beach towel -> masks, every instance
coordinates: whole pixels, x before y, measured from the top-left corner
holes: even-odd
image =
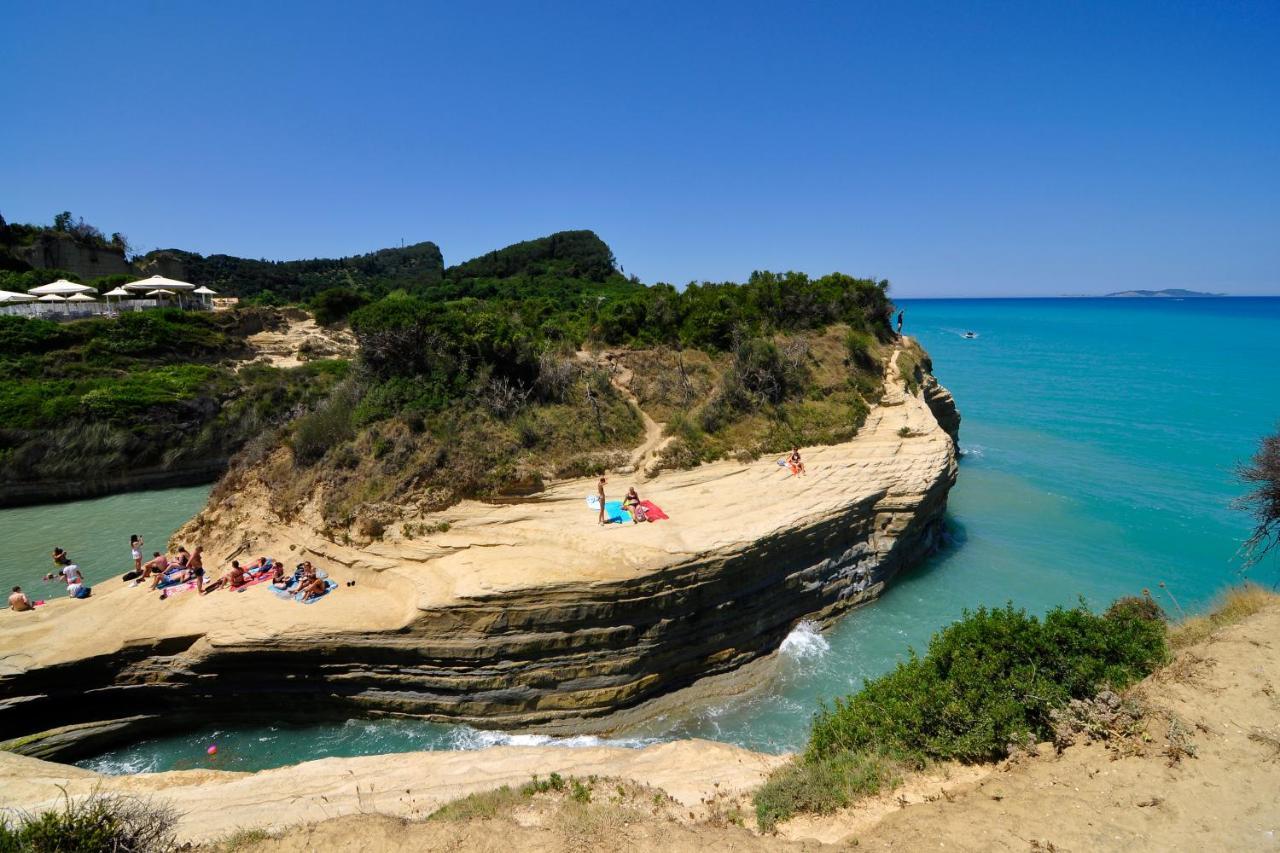
[[[273,575],[273,571],[269,570],[265,570],[256,574],[250,575],[248,580],[239,587],[234,587],[232,591],[239,592],[243,592],[251,587],[270,580]]]
[[[645,511],[645,520],[651,522],[669,519],[669,516],[660,508],[652,502],[647,500],[640,502]]]
[[[167,586],[162,583],[158,588],[162,590],[162,594],[166,599],[180,593],[197,589],[197,583],[194,579],[174,585]]]
[[[586,495],[586,503],[589,509],[599,512],[599,497],[595,494]]]
[[[321,600],[338,587],[336,582],[330,580],[326,582],[326,590],[318,596],[303,601],[301,593],[295,594],[295,600],[303,604],[312,604]]]
[[[157,584],[156,589],[163,590],[173,588],[184,585],[192,582],[187,580],[170,579],[170,574],[166,573],[166,578]],[[173,575],[177,575],[179,573],[174,571]]]
[[[632,521],[630,513],[624,510],[621,501],[607,501],[605,505],[605,519],[607,523],[617,523],[628,522]]]

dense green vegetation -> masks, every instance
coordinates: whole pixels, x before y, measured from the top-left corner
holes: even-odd
[[[816,279],[797,273],[754,273],[747,282],[646,286],[621,274],[608,246],[591,231],[569,231],[515,244],[444,270],[439,249],[427,243],[347,259],[273,262],[164,250],[138,259],[142,272],[161,271],[260,303],[303,302],[323,326],[349,322],[360,347],[355,371],[311,365],[296,373],[231,370],[227,362],[243,356],[242,325],[253,311],[211,316],[158,312],[70,324],[16,320],[0,328],[0,358],[9,370],[0,387],[0,476],[16,482],[58,476],[96,455],[103,464],[83,467],[88,476],[122,466],[129,457],[143,469],[204,457],[221,458],[261,431],[245,466],[274,458],[272,447],[289,446],[289,470],[275,469],[274,482],[288,482],[282,506],[300,506],[321,482],[327,486],[326,522],[376,531],[395,518],[394,510],[369,507],[427,491],[431,508],[465,497],[537,489],[547,477],[583,475],[624,464],[644,424],[630,393],[672,434],[662,464],[677,468],[727,456],[749,457],[791,445],[844,441],[854,434],[880,392],[890,333],[887,283],[835,274]],[[16,291],[56,278],[54,270],[0,272]],[[10,226],[9,239],[38,237],[39,227]],[[54,441],[69,442],[66,453],[45,453]],[[617,369],[631,372],[627,390],[621,390]],[[116,276],[95,283],[104,288],[121,283]]]
[[[11,814],[0,817],[0,852],[5,853],[143,853],[162,853],[178,849],[174,831],[179,816],[172,808],[134,797],[109,794],[95,794],[78,800],[67,796],[62,808],[49,810],[33,815]]]
[[[434,243],[424,242],[403,247],[386,249],[348,258],[274,261],[241,258],[222,254],[205,256],[176,249],[155,250],[140,257],[137,262],[139,269],[147,272],[170,270],[169,274],[193,283],[206,285],[223,294],[251,298],[266,304],[304,303],[326,290],[337,288],[378,296],[398,288],[417,289],[439,280],[443,273],[443,260],[440,250]]]
[[[815,280],[798,273],[756,273],[746,284],[694,284],[682,291],[665,285],[647,287],[618,273],[607,247],[591,232],[569,232],[499,250],[447,271],[440,281],[412,291],[398,290],[365,305],[332,290],[324,294],[325,310],[348,318],[359,345],[359,368],[329,401],[293,424],[290,460],[276,458],[267,478],[284,486],[281,507],[301,507],[323,483],[325,522],[338,531],[354,526],[364,536],[377,536],[399,518],[396,506],[407,495],[429,495],[427,511],[466,497],[537,489],[547,477],[585,475],[623,464],[642,433],[642,421],[607,362],[593,353],[611,347],[633,375],[630,390],[674,435],[663,461],[676,468],[732,454],[746,457],[791,445],[845,440],[855,433],[882,387],[883,348],[889,339],[887,283],[834,275]]]
[[[313,362],[290,372],[256,364],[237,371],[234,362],[247,356],[244,336],[280,321],[272,312],[197,313],[168,309],[60,324],[44,320],[0,315],[0,486],[98,479],[145,471],[180,470],[193,464],[203,467],[201,478],[216,472],[217,465],[252,436],[289,419],[324,395],[347,371],[346,362]]]
[[[1041,619],[1011,607],[977,610],[933,636],[924,656],[913,655],[889,674],[866,682],[862,690],[821,710],[814,718],[809,744],[801,758],[777,772],[755,795],[760,826],[767,829],[801,811],[829,812],[893,782],[900,767],[918,767],[935,760],[973,762],[1001,758],[1015,745],[1047,740],[1052,732],[1051,712],[1073,699],[1091,698],[1102,688],[1120,689],[1147,675],[1167,658],[1166,627],[1159,609],[1149,598],[1121,599],[1100,616],[1084,607],[1054,609]]]

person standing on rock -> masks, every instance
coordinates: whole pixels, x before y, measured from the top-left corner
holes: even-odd
[[[901,337],[903,328],[904,312],[901,310],[899,310],[897,316],[897,333],[899,337]]]
[[[606,476],[601,476],[598,481],[597,493],[598,493],[599,510],[598,523],[603,526],[606,522],[606,502],[605,487],[607,480]]]

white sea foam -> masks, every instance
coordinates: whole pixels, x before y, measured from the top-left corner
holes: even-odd
[[[450,748],[462,750],[475,750],[498,746],[546,746],[574,748],[604,746],[630,748],[638,748],[658,742],[659,738],[606,738],[590,735],[561,737],[539,734],[514,734],[500,731],[480,730],[465,726],[460,726],[450,733]]]
[[[782,642],[779,648],[780,655],[796,660],[808,660],[823,657],[830,649],[830,643],[823,637],[817,624],[807,619],[797,624]]]
[[[985,448],[981,445],[971,444],[962,444],[960,448],[962,456],[970,456],[978,458],[981,458],[985,456]]]

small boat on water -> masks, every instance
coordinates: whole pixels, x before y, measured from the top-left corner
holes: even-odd
[[[978,336],[976,332],[970,331],[966,331],[962,336],[963,338],[968,339],[976,339]]]

